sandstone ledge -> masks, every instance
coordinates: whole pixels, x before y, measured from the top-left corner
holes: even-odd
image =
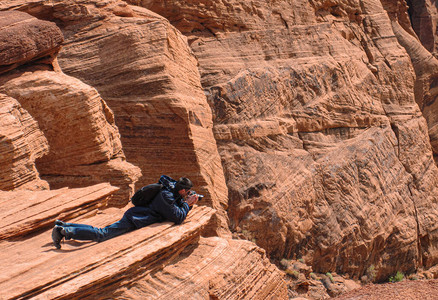
[[[0,215],[0,239],[9,239],[28,234],[52,226],[55,218],[61,216],[65,219],[69,219],[80,214],[84,214],[106,204],[110,195],[119,189],[106,183],[102,183],[94,186],[77,189],[69,189],[65,188],[57,190],[37,191],[14,191],[0,192],[0,204],[1,208]]]
[[[287,291],[284,276],[266,257],[266,252],[249,241],[227,239],[216,237],[200,238],[199,244],[188,247],[177,257],[166,265],[162,271],[149,274],[119,289],[118,294],[123,299],[246,299],[287,299]],[[162,285],[163,281],[167,284]]]
[[[49,299],[55,298],[66,299],[74,299],[90,297],[98,291],[102,293],[111,292],[106,289],[114,289],[120,281],[143,272],[149,273],[166,260],[179,252],[198,238],[202,229],[208,222],[214,211],[207,207],[196,207],[191,212],[188,218],[182,225],[176,226],[169,222],[156,224],[115,238],[101,243],[72,241],[68,241],[62,244],[62,250],[57,250],[53,247],[50,236],[50,230],[23,241],[11,242],[4,241],[0,242],[0,247],[5,250],[0,256],[0,298],[22,298]],[[73,221],[99,226],[105,226],[117,220],[120,216],[121,210],[115,214],[113,209],[112,213],[105,212],[92,218]]]

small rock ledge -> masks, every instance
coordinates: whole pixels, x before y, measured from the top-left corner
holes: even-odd
[[[50,239],[52,229],[21,239],[14,239],[14,241],[2,240],[0,246],[3,250],[0,256],[1,273],[0,282],[0,299],[30,298],[43,299],[82,299],[93,296],[97,291],[104,293],[120,286],[114,283],[133,276],[150,272],[161,266],[167,259],[172,258],[193,242],[198,239],[204,226],[209,222],[214,210],[207,207],[195,207],[182,225],[176,226],[169,222],[152,225],[101,243],[72,241],[65,241],[60,250],[54,248]],[[28,202],[30,207],[24,207],[20,215],[29,216],[13,224],[11,220],[15,217],[11,213],[1,222],[7,225],[1,236],[14,237],[37,230],[53,221],[56,213],[72,216],[74,211],[79,211],[83,214],[89,212],[90,204],[98,201],[117,189],[107,185],[99,185],[86,189],[66,189],[42,192],[46,197],[36,205],[31,205],[36,201]],[[101,227],[110,224],[119,219],[123,211],[112,208],[90,217],[78,218],[71,221],[89,224]],[[2,206],[6,200],[3,192]],[[60,201],[64,201],[52,206],[53,202]],[[24,227],[24,232],[20,231]]]

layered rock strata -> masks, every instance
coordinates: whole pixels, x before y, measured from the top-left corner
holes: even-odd
[[[417,105],[428,90],[434,71],[428,71],[423,81],[418,72],[427,60],[422,57],[424,51],[411,41],[412,36],[404,1],[353,0],[349,1],[304,0],[275,2],[227,0],[217,1],[129,1],[148,8],[165,17],[187,36],[187,40],[163,18],[145,9],[127,5],[120,1],[17,1],[2,2],[59,24],[66,38],[65,47],[59,57],[65,71],[92,85],[101,93],[115,113],[115,123],[119,126],[128,157],[139,163],[145,175],[140,184],[155,182],[160,173],[190,176],[207,196],[207,203],[221,211],[226,207],[226,182],[229,188],[229,215],[235,236],[252,240],[265,249],[271,258],[293,257],[301,258],[319,272],[337,271],[358,278],[373,268],[376,280],[384,280],[397,271],[408,272],[437,263],[437,168],[434,164],[428,129],[432,127],[433,109],[428,113]],[[147,281],[151,283],[176,275],[159,274]],[[212,228],[227,224],[224,213]],[[114,288],[104,283],[102,295]],[[213,111],[211,116],[202,88]],[[217,295],[217,290],[209,289],[209,296]],[[216,147],[225,170],[221,169]],[[198,60],[200,77],[195,67]]]
[[[283,277],[276,267],[269,262],[264,251],[250,242],[212,237],[210,238],[201,238],[198,245],[187,247],[178,257],[173,260],[159,272],[152,272],[145,277],[137,279],[131,286],[118,289],[117,294],[122,298],[133,299],[140,298],[163,299],[186,299],[189,294],[191,299],[287,299],[287,292]],[[239,285],[233,285],[229,282],[239,282]],[[163,281],[167,284],[162,285]]]
[[[12,11],[0,13],[0,64],[3,74],[0,78],[1,93],[16,101],[37,122],[26,131],[42,130],[43,137],[28,133],[24,140],[32,147],[39,144],[47,149],[30,155],[21,163],[22,172],[10,168],[25,183],[29,174],[39,181],[38,173],[49,183],[51,188],[70,187],[81,187],[102,182],[109,182],[121,188],[111,200],[111,205],[124,206],[134,191],[134,183],[142,175],[138,168],[126,162],[122,149],[118,130],[114,123],[114,115],[95,89],[72,77],[63,74],[57,65],[56,56],[63,41],[63,36],[60,30],[54,23],[40,20],[23,12]],[[19,144],[8,156],[2,157],[7,165],[20,163],[15,157],[22,156],[25,151],[29,152],[29,145]],[[10,182],[8,186],[1,187],[7,190],[21,184]],[[4,133],[8,138],[17,139],[9,133]],[[11,142],[6,140],[3,144],[7,147]],[[25,169],[30,170],[28,175],[24,174]],[[12,177],[6,171],[3,176]],[[10,113],[11,108],[5,113]]]
[[[422,45],[431,53],[435,55],[437,54],[437,30],[438,12],[437,7],[435,1],[431,0],[406,0],[407,7],[413,29]]]
[[[127,32],[139,32],[140,26],[149,26],[146,37],[141,34],[139,40],[151,44],[151,54],[158,54],[154,77],[139,77],[139,87],[160,77],[164,81],[157,84],[159,90],[146,90],[145,94],[156,93],[153,97],[142,95],[146,100],[128,108],[133,111],[146,107],[152,110],[151,117],[143,109],[137,124],[152,122],[152,138],[160,131],[164,136],[157,137],[159,151],[164,152],[159,163],[169,167],[175,174],[186,175],[194,179],[198,192],[206,194],[206,204],[220,208],[221,212],[216,216],[214,210],[205,206],[195,206],[184,223],[178,226],[168,223],[157,224],[99,243],[68,241],[62,244],[62,250],[53,250],[49,228],[55,218],[102,227],[119,220],[124,210],[112,208],[96,211],[96,207],[105,206],[111,193],[110,202],[118,196],[118,188],[105,184],[86,188],[41,191],[37,193],[11,191],[0,193],[0,204],[4,209],[1,247],[4,251],[0,259],[0,298],[31,298],[40,299],[63,298],[117,298],[127,291],[120,286],[133,286],[143,278],[167,276],[166,266],[174,271],[170,289],[157,288],[153,293],[169,299],[187,298],[185,294],[171,292],[188,281],[177,276],[186,272],[188,266],[200,265],[206,271],[210,266],[218,272],[197,272],[197,267],[191,270],[191,285],[187,287],[187,295],[196,287],[195,299],[209,297],[251,299],[287,298],[287,290],[282,273],[268,260],[264,251],[250,242],[215,237],[210,239],[200,238],[201,234],[226,233],[227,220],[224,212],[227,191],[212,130],[211,113],[200,85],[195,60],[189,49],[183,36],[160,17],[143,9],[132,8],[120,1],[53,1],[5,1],[0,4],[0,9],[13,8],[31,12],[42,18],[56,20],[67,34],[87,35],[89,28],[80,29],[87,21],[92,29],[99,20],[110,34],[97,31],[108,47],[112,36],[123,35],[123,24],[130,24],[128,17],[136,18],[132,28],[126,28]],[[98,179],[115,183],[114,177],[128,174],[110,109],[94,89],[75,78],[53,71],[53,66],[45,67],[34,64],[8,73],[1,78],[1,91],[13,102],[15,97],[34,117],[48,141],[50,153],[37,161],[37,166],[52,186],[69,184],[88,185]],[[124,72],[110,75],[106,63],[95,67],[105,81],[113,75],[120,83]],[[135,61],[140,50],[136,48],[127,58]],[[118,89],[103,85],[109,95],[116,94]],[[128,105],[132,96],[128,91],[123,103]],[[90,60],[96,59],[96,53],[85,52],[84,56],[90,55]],[[179,264],[177,258],[181,251],[185,251]],[[138,173],[132,168],[130,180]],[[81,45],[80,38],[71,43]],[[175,145],[175,149],[160,148]],[[102,175],[102,164],[107,173]],[[154,169],[158,176],[163,171]]]
[[[37,123],[27,111],[14,99],[4,94],[0,93],[0,155],[1,159],[0,170],[0,190],[27,189],[33,190],[48,189],[49,187],[48,183],[40,179],[39,174],[35,166],[35,160],[40,157],[48,153],[48,145],[47,140]]]
[[[53,221],[57,218],[68,220],[78,216],[78,215],[96,211],[96,209],[107,205],[108,199],[119,189],[106,183],[103,183],[98,185],[72,190],[65,188],[57,190],[35,191],[24,190],[20,191],[0,191],[0,205],[2,209],[0,213],[0,240],[6,240],[17,239],[32,233],[44,230],[53,226]]]
[[[200,246],[196,246],[203,228],[206,227],[214,211],[207,207],[195,207],[182,225],[175,226],[171,223],[155,224],[101,243],[74,241],[64,241],[60,250],[48,251],[53,247],[50,241],[50,231],[32,235],[24,239],[11,242],[3,240],[0,244],[4,250],[0,256],[1,274],[0,278],[0,298],[72,299],[118,298],[125,297],[119,290],[121,286],[131,286],[134,292],[136,287],[145,278],[167,274],[166,268],[170,268],[181,275],[187,271],[186,259],[196,265],[205,257],[203,268],[211,266],[225,273],[222,278],[215,272],[209,273],[217,279],[214,285],[208,285],[208,279],[203,273],[195,272],[198,268],[191,266],[193,272],[191,278],[194,283],[203,283],[196,287],[196,293],[190,292],[182,296],[193,295],[195,299],[206,299],[202,295],[227,293],[234,296],[239,290],[233,292],[231,281],[236,280],[246,280],[245,291],[240,291],[241,299],[266,299],[265,296],[277,296],[285,299],[286,287],[281,274],[275,266],[269,263],[262,250],[249,242],[228,240],[219,238],[201,239]],[[33,197],[42,200],[40,210],[40,217],[45,216],[43,205],[51,206],[50,202],[63,196],[70,199],[70,207],[75,206],[83,214],[87,212],[80,194],[90,199],[99,199],[99,191],[91,187],[86,189],[76,190],[46,191],[33,194]],[[111,208],[93,216],[79,215],[72,222],[89,224],[102,227],[118,220],[121,216],[122,210]],[[233,260],[229,257],[228,264],[235,266],[240,273],[230,273],[219,264],[225,257],[218,256],[218,251],[233,256]],[[169,283],[168,287],[186,285],[187,280],[180,276]],[[181,251],[186,251],[184,262],[175,266],[174,261]],[[156,296],[164,296],[169,291],[158,287],[155,291]],[[181,299],[180,294],[169,293],[165,299]],[[22,235],[23,226],[17,226],[15,235]],[[195,249],[195,255],[188,255],[187,249]],[[34,230],[38,229],[41,224],[34,224]],[[5,192],[0,196],[9,195],[14,192]],[[24,194],[14,194],[21,199]],[[146,293],[140,293],[139,297],[145,297]],[[251,266],[242,263],[251,261]],[[236,259],[237,255],[241,256],[242,260]],[[254,277],[244,277],[247,273]],[[162,270],[164,264],[169,266]]]
[[[412,14],[411,18],[414,24],[415,32],[411,28],[408,13],[408,7],[404,1],[397,2],[387,1],[381,1],[391,19],[391,23],[394,33],[397,38],[399,43],[405,48],[411,59],[415,71],[416,77],[414,88],[415,99],[421,110],[423,115],[426,119],[429,130],[430,140],[436,162],[438,155],[438,127],[436,115],[437,105],[435,102],[437,95],[436,89],[437,87],[436,78],[438,75],[438,61],[434,56],[434,46],[431,44],[429,34],[424,34],[428,29],[435,30],[431,28],[436,21],[434,21],[433,8],[428,1],[421,1],[411,5]],[[419,6],[423,6],[424,10],[420,15]],[[426,23],[426,19],[430,21]]]
[[[6,72],[31,61],[52,65],[61,47],[63,40],[63,36],[59,28],[50,22],[37,19],[25,13],[17,11],[9,11],[0,14],[0,74]]]
[[[376,280],[382,280],[399,270],[412,271],[419,267],[435,264],[438,258],[435,246],[438,232],[435,224],[438,218],[437,191],[438,170],[433,160],[427,125],[415,101],[416,75],[410,57],[399,41],[387,10],[389,1],[366,0],[348,1],[279,1],[275,2],[226,0],[213,3],[206,1],[133,1],[166,17],[188,37],[191,47],[199,61],[202,84],[214,113],[214,129],[229,188],[229,213],[231,224],[236,236],[254,240],[274,257],[302,257],[318,271],[348,273],[358,278],[370,267],[377,268]],[[405,16],[398,15],[401,26],[409,24]]]
[[[227,203],[227,190],[217,146],[212,131],[212,114],[201,86],[196,59],[187,44],[187,39],[163,18],[145,9],[130,6],[121,1],[64,1],[56,1],[52,7],[45,3],[22,4],[19,8],[40,17],[55,21],[63,31],[65,38],[63,48],[59,55],[59,62],[64,72],[82,80],[97,89],[115,115],[115,123],[120,131],[124,150],[128,161],[135,161],[143,173],[137,187],[157,181],[161,174],[167,174],[173,177],[187,176],[194,182],[197,192],[206,196],[203,203],[218,210],[217,227],[224,235],[228,231],[227,218],[225,214]]]
[[[38,122],[39,126],[44,133],[50,147],[49,153],[37,161],[37,167],[42,177],[50,183],[51,188],[59,188],[64,186],[79,187],[102,182],[110,182],[114,185],[124,187],[111,201],[111,205],[124,206],[133,190],[133,183],[140,175],[140,170],[125,161],[117,127],[115,126],[112,112],[95,89],[77,79],[59,72],[47,71],[35,71],[33,72],[25,72],[17,76],[6,77],[0,89],[6,94],[18,100],[21,104]]]

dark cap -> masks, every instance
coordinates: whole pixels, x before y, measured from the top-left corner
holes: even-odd
[[[176,183],[175,185],[175,189],[178,193],[179,190],[186,189],[191,189],[193,186],[193,184],[190,179],[189,179],[185,177],[181,177]]]

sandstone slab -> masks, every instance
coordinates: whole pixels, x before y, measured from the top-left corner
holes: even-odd
[[[44,59],[46,64],[51,64],[61,47],[63,40],[63,35],[59,28],[54,23],[38,19],[26,13],[18,11],[6,11],[0,13],[0,74],[13,69],[20,65],[40,59]]]
[[[123,281],[140,274],[146,274],[155,270],[164,262],[178,253],[198,238],[202,229],[208,222],[213,212],[211,208],[205,207],[196,207],[190,214],[186,221],[181,225],[175,226],[171,223],[165,223],[155,224],[129,233],[101,243],[97,243],[68,241],[62,244],[62,248],[58,251],[52,244],[49,230],[27,239],[13,242],[1,241],[1,247],[5,250],[0,257],[1,272],[0,281],[0,298],[15,298],[30,297],[34,299],[73,298],[81,299],[94,297],[98,294],[104,295],[111,298],[112,291]],[[122,211],[114,208],[93,217],[79,218],[73,221],[102,227],[117,221],[121,216]]]
[[[283,274],[267,259],[265,251],[248,241],[225,239],[217,237],[201,238],[198,244],[187,247],[182,253],[159,272],[153,272],[142,278],[138,278],[129,288],[120,288],[118,294],[121,298],[135,299],[144,297],[154,299],[202,299],[287,299],[287,290]],[[232,283],[238,281],[238,286]],[[163,281],[167,284],[162,285]]]
[[[0,192],[0,205],[2,209],[0,213],[0,239],[3,240],[15,239],[22,236],[49,228],[53,226],[53,222],[57,217],[66,220],[106,206],[111,195],[119,189],[108,184],[103,183],[98,185],[79,189],[66,189],[39,191],[10,191]]]

